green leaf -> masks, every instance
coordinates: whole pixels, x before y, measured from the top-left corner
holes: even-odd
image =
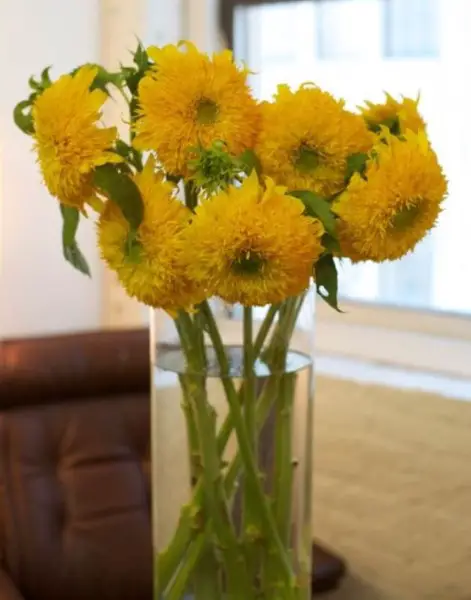
[[[115,145],[115,152],[120,156],[124,158],[139,171],[142,171],[143,167],[142,158],[140,152],[122,140],[118,139]]]
[[[310,216],[318,218],[323,224],[325,229],[331,236],[336,237],[336,218],[331,209],[330,203],[324,198],[308,190],[302,190],[289,192],[290,195],[300,199],[304,204],[306,208],[306,213]]]
[[[139,42],[138,46],[133,56],[134,63],[137,65],[139,71],[146,71],[149,67],[151,63],[150,63],[148,55],[143,45]]]
[[[322,244],[325,249],[332,254],[341,252],[340,245],[338,239],[326,232],[322,237]]]
[[[17,104],[14,109],[13,114],[14,121],[18,128],[26,134],[31,135],[34,133],[34,125],[33,118],[31,112],[31,107],[32,103],[31,100],[25,100]],[[30,111],[26,111],[27,108]]]
[[[50,86],[52,83],[49,75],[49,71],[53,67],[49,66],[42,71],[41,76],[40,85],[43,90]]]
[[[366,168],[366,163],[369,157],[366,153],[356,153],[351,155],[347,159],[347,165],[346,169],[345,180],[348,182],[353,174],[358,171],[362,176]]]
[[[63,252],[65,260],[68,262],[76,269],[80,272],[90,277],[91,275],[89,266],[85,258],[81,252],[76,242],[70,246],[63,247]]]
[[[142,221],[143,215],[143,204],[140,192],[137,186],[129,176],[123,173],[120,173],[116,167],[110,164],[97,167],[94,173],[94,182],[97,188],[120,208],[124,216],[130,225],[131,229],[137,230]]]
[[[100,89],[109,95],[108,89],[108,85],[112,84],[117,87],[121,87],[122,79],[121,73],[113,73],[108,71],[99,65],[92,65],[98,68],[98,71],[90,87],[91,90]]]
[[[134,97],[137,95],[139,83],[144,74],[144,72],[129,68],[127,68],[124,75],[124,79],[129,90]]]
[[[140,262],[142,246],[137,237],[137,233],[133,230],[131,230],[128,235],[126,242],[125,255],[128,261],[134,264],[138,264]]]
[[[62,240],[64,246],[70,246],[75,240],[76,233],[78,228],[79,218],[80,220],[80,214],[77,208],[61,204],[60,208],[63,220]]]
[[[90,86],[90,90],[100,89],[109,95],[107,86],[111,84],[117,87],[121,87],[123,80],[123,76],[121,72],[115,73],[110,72],[100,65],[95,63],[86,63],[70,71],[71,75],[75,75],[80,69],[86,66],[95,68],[97,69],[97,73]]]
[[[28,80],[28,84],[30,87],[30,88],[36,92],[41,90],[41,84],[35,80],[33,76],[31,76]]]
[[[47,88],[52,84],[49,74],[49,70],[53,67],[49,66],[42,70],[40,77],[40,80],[37,82],[33,75],[29,78],[28,83],[30,87],[34,92],[34,95],[45,90]]]
[[[247,149],[240,155],[239,159],[242,164],[242,169],[248,176],[254,169],[259,177],[261,174],[261,164],[259,159],[253,150]]]
[[[342,312],[338,306],[338,276],[335,262],[331,254],[321,256],[315,266],[315,277],[317,292],[323,299],[327,303],[338,312]]]
[[[87,262],[80,250],[78,246],[75,238],[80,217],[80,214],[77,208],[60,204],[60,208],[63,220],[62,239],[64,257],[71,265],[85,275],[90,276],[90,270]]]
[[[137,96],[139,83],[152,64],[149,59],[147,53],[140,42],[133,56],[133,61],[136,67],[121,67],[121,74],[129,90],[133,96]],[[135,112],[131,106],[131,111],[134,116]],[[133,106],[136,108],[137,104]]]

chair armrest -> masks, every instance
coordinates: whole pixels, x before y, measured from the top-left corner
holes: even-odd
[[[8,575],[4,570],[0,568],[0,600],[24,600],[23,596],[21,595]]]

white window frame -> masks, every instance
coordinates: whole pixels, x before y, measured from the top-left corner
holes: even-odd
[[[337,313],[323,302],[319,301],[317,316],[317,348],[322,354],[342,356],[364,361],[390,365],[402,368],[439,373],[455,377],[471,379],[471,317],[423,310],[411,310],[361,302],[339,301],[344,314]]]
[[[359,359],[363,361],[392,365],[402,368],[441,373],[460,378],[471,378],[471,317],[423,310],[412,310],[341,299],[340,304],[344,314],[338,313],[319,300],[317,307],[317,323],[316,344],[320,354]],[[134,5],[141,19],[141,30],[135,32],[147,44],[162,44],[175,42],[181,39],[188,39],[207,51],[212,51],[220,45],[217,17],[217,0],[141,0]],[[141,326],[149,322],[149,309],[127,298],[120,288],[111,286],[108,280],[104,306],[108,326]],[[129,11],[130,5],[127,0],[113,0],[126,5]]]

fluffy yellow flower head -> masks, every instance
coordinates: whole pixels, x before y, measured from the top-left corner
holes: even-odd
[[[259,109],[250,92],[247,82],[248,70],[236,68],[230,51],[224,51],[211,57],[199,52],[191,43],[179,46],[169,45],[159,49],[152,46],[147,52],[155,64],[139,84],[139,117],[135,126],[137,134],[134,143],[135,147],[142,150],[152,150],[156,152],[159,160],[167,171],[175,175],[187,175],[190,150],[200,145],[206,148],[218,140],[226,143],[228,152],[236,155],[253,146],[259,129]]]
[[[414,133],[408,130],[402,139],[389,135],[388,142],[376,145],[374,157],[368,162],[364,178],[358,173],[354,174],[346,191],[339,196],[332,208],[340,218],[339,236],[343,255],[355,260],[372,260],[377,262],[398,259],[410,252],[435,224],[447,191],[447,184],[441,168],[424,132]]]
[[[81,209],[85,203],[93,199],[94,193],[91,181],[92,172],[96,166],[123,160],[110,150],[117,134],[116,128],[104,128],[97,126],[101,115],[100,110],[107,97],[106,93],[98,89],[90,91],[90,87],[97,73],[97,68],[84,66],[73,75],[65,75],[61,77],[48,88],[35,100],[32,110],[35,146],[41,171],[46,185],[50,193],[62,203]]]
[[[260,160],[264,174],[275,179],[278,184],[285,185],[292,190],[308,189],[324,196],[330,195],[338,192],[343,188],[346,168],[346,160],[349,155],[369,151],[373,143],[373,136],[368,130],[362,117],[345,110],[343,101],[337,101],[328,93],[323,91],[317,87],[304,85],[294,92],[285,85],[280,85],[274,103],[263,103],[262,108],[262,129],[256,149],[256,153]]]
[[[278,187],[269,178],[263,187],[254,172],[240,187],[232,187],[205,201],[196,210],[196,215],[191,225],[185,232],[186,251],[189,258],[192,279],[206,285],[211,294],[216,294],[228,302],[249,305],[262,305],[278,302],[302,292],[309,284],[313,266],[322,251],[321,238],[324,231],[321,222],[304,215],[304,205],[299,199],[286,195],[286,189]]]
[[[365,103],[367,107],[360,107],[364,119],[372,130],[378,131],[381,125],[387,125],[390,129],[392,133],[398,135],[410,130],[416,133],[426,128],[425,122],[418,111],[419,98],[415,99],[404,97],[400,103],[390,95],[386,93],[386,102],[377,104],[367,101]]]
[[[150,306],[162,308],[173,314],[180,308],[188,308],[194,303],[201,301],[203,297],[185,277],[182,262],[182,234],[189,224],[191,213],[174,195],[175,188],[173,184],[163,181],[160,175],[155,172],[153,159],[149,159],[143,171],[135,175],[134,179],[141,193],[144,206],[144,218],[139,228],[137,238],[141,245],[139,258],[134,260],[124,255],[130,227],[115,203],[108,201],[98,224],[98,239],[102,257],[111,269],[117,273],[120,282],[129,295]]]

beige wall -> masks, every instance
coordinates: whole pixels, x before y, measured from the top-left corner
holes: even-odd
[[[100,266],[94,244],[93,230],[90,225],[80,228],[80,243],[95,274],[95,281],[90,281],[68,267],[62,258],[60,220],[57,203],[50,198],[41,183],[31,150],[31,140],[14,127],[11,117],[13,106],[28,95],[27,80],[31,74],[40,72],[46,65],[54,65],[54,74],[69,70],[81,62],[96,61],[99,55],[99,16],[97,0],[1,0],[0,5],[0,70],[2,77],[0,100],[0,169],[2,176],[0,195],[0,336],[5,337],[94,328],[100,326],[101,314]]]
[[[189,38],[208,51],[216,46],[216,0],[52,0],[3,0],[0,4],[0,70],[2,77],[0,104],[0,337],[13,337],[112,327],[135,326],[146,322],[148,310],[125,296],[113,277],[100,262],[96,248],[93,222],[82,222],[79,234],[80,245],[94,273],[91,280],[76,272],[63,260],[61,246],[61,223],[57,204],[44,189],[31,150],[31,140],[18,131],[12,123],[11,115],[14,104],[28,94],[27,79],[31,74],[40,72],[46,65],[53,64],[53,75],[57,75],[87,61],[100,62],[112,69],[129,59],[129,51],[135,47],[137,37],[147,44],[161,45]],[[120,122],[123,106],[118,102],[107,106],[105,121]]]

